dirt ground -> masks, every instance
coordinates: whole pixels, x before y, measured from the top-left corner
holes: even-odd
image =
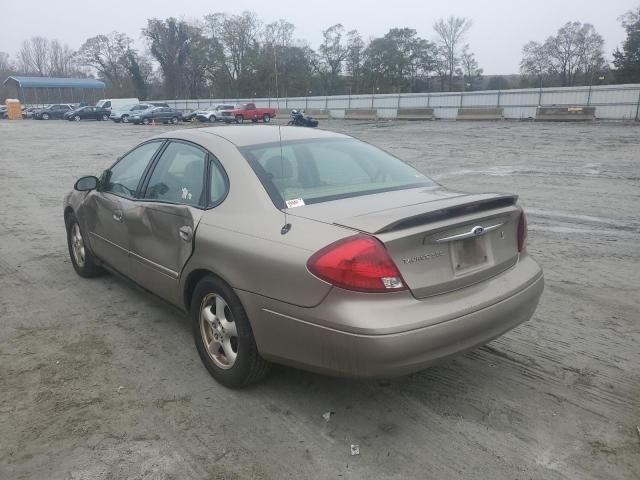
[[[371,124],[324,121],[322,126],[355,135],[389,149],[441,183],[460,190],[517,192],[526,208],[530,226],[529,251],[545,268],[546,290],[534,318],[493,343],[413,375],[384,382],[343,380],[276,366],[264,383],[238,392],[217,385],[199,361],[186,319],[112,275],[86,281],[75,274],[68,258],[62,215],[62,198],[79,175],[100,173],[120,154],[150,135],[176,127],[147,127],[97,122],[0,122],[0,127],[0,362],[0,478],[5,479],[454,479],[639,479],[640,471],[640,301],[640,126],[611,123],[595,124],[404,122]],[[350,456],[350,444],[360,445],[360,456]],[[328,423],[321,415],[334,411]]]

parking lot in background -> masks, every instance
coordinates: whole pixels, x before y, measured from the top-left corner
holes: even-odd
[[[389,150],[448,188],[477,192],[513,192],[518,193],[529,219],[529,251],[545,270],[546,289],[533,319],[487,345],[410,376],[386,381],[358,381],[326,377],[277,366],[261,384],[239,391],[225,389],[208,375],[193,346],[190,323],[178,313],[112,275],[88,280],[76,276],[68,258],[61,200],[79,176],[100,173],[121,154],[153,134],[179,128],[199,128],[207,124],[145,127],[102,122],[0,121],[0,177],[3,205],[0,214],[0,478],[88,478],[227,479],[340,478],[535,479],[594,478],[637,479],[640,475],[640,260],[640,127],[621,123],[558,124],[519,122],[352,122],[322,121],[320,127],[347,133]],[[350,456],[350,445],[359,445],[360,455]]]

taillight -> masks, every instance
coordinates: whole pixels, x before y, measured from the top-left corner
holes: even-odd
[[[517,242],[518,252],[522,252],[526,246],[526,242],[528,234],[528,231],[526,217],[523,210],[520,215],[519,220],[517,234]]]
[[[382,244],[377,240],[369,236],[359,234],[333,243],[323,248],[310,257],[307,263],[308,270],[318,277],[336,286],[350,290],[374,293],[405,290],[405,286],[399,271]]]

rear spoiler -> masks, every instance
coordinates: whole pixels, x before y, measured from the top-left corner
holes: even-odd
[[[447,218],[471,214],[479,212],[514,206],[519,196],[510,194],[471,194],[390,209],[341,219],[333,224],[369,233],[377,234],[414,227],[420,225],[431,223]]]

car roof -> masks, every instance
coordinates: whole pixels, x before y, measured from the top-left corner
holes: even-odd
[[[164,133],[154,138],[179,138],[187,140],[191,140],[197,143],[202,143],[202,134],[208,134],[222,138],[240,147],[278,142],[281,138],[284,141],[332,138],[352,138],[348,136],[333,132],[317,129],[304,128],[291,126],[263,125],[232,126],[186,129]]]

